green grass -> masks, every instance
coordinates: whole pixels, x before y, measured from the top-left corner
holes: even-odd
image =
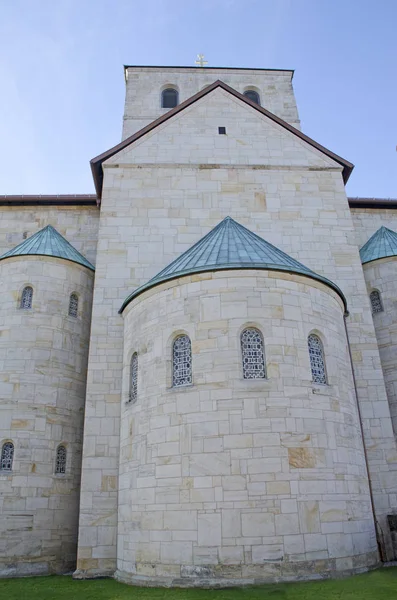
[[[58,576],[0,580],[0,600],[168,600],[397,600],[397,567],[383,569],[341,580],[331,580],[303,583],[271,584],[253,587],[217,590],[143,588],[128,586],[110,579],[102,580],[76,581],[68,576]]]

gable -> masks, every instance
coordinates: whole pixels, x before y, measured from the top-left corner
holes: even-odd
[[[260,165],[264,167],[293,167],[332,168],[342,170],[345,183],[354,166],[315,142],[290,125],[221,82],[216,82],[121,143],[91,161],[91,165],[98,193],[100,197],[103,177],[102,164],[113,165],[167,163]],[[226,127],[226,135],[219,135],[218,127]]]

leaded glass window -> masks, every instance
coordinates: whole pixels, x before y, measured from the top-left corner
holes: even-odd
[[[173,385],[174,387],[192,384],[192,355],[190,338],[186,335],[181,335],[176,338],[173,343],[172,357],[173,359]]]
[[[264,348],[263,339],[259,330],[255,328],[247,328],[242,332],[241,337],[242,362],[243,366],[243,375],[244,379],[262,379],[266,377],[265,369]]]
[[[14,450],[14,446],[12,442],[7,442],[3,444],[1,454],[0,471],[11,471],[13,462]]]
[[[129,402],[134,403],[137,401],[138,381],[138,357],[137,353],[134,353],[131,359],[130,368],[130,385],[129,398]]]
[[[312,376],[312,382],[320,384],[327,384],[327,379],[325,365],[323,346],[321,341],[319,337],[314,334],[310,334],[308,338],[308,346]]]
[[[259,93],[253,90],[246,90],[244,93],[244,95],[252,101],[260,105],[260,98]]]
[[[59,445],[56,452],[55,474],[65,474],[66,472],[66,459],[67,453],[66,449],[64,445]]]
[[[69,308],[68,312],[69,316],[76,318],[77,318],[78,314],[78,298],[77,294],[73,293],[70,295],[69,304]]]
[[[178,102],[178,91],[172,88],[168,88],[162,91],[161,104],[162,108],[173,108],[177,106]]]
[[[375,290],[371,292],[370,296],[370,300],[372,312],[373,314],[381,312],[383,312],[383,306],[380,294],[380,292],[376,290]]]
[[[21,299],[20,308],[23,309],[27,310],[32,308],[33,289],[31,286],[27,286],[23,289]]]

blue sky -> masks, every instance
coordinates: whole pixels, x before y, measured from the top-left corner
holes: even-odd
[[[211,66],[223,66],[295,69],[294,85],[303,131],[317,141],[357,165],[346,188],[349,196],[397,197],[397,34],[397,0],[22,0],[2,1],[0,25],[0,133],[0,193],[12,194],[85,193],[94,191],[88,160],[120,141],[124,96],[123,64],[162,65],[193,65],[197,53],[203,51]]]

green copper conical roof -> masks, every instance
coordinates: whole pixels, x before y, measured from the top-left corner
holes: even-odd
[[[397,256],[397,233],[383,226],[378,229],[360,250],[360,255],[362,263],[363,264],[382,258],[393,256]]]
[[[78,263],[92,270],[95,270],[94,266],[81,254],[54,228],[50,224],[38,232],[18,245],[13,249],[0,256],[0,260],[10,257],[32,255],[50,256],[60,258]]]
[[[254,269],[261,269],[281,271],[300,274],[321,281],[334,289],[342,298],[346,308],[346,302],[342,292],[336,285],[327,279],[317,274],[240,224],[230,217],[227,217],[205,236],[148,282],[135,290],[125,300],[119,312],[121,313],[130,301],[146,290],[160,283],[183,276],[208,271]]]

